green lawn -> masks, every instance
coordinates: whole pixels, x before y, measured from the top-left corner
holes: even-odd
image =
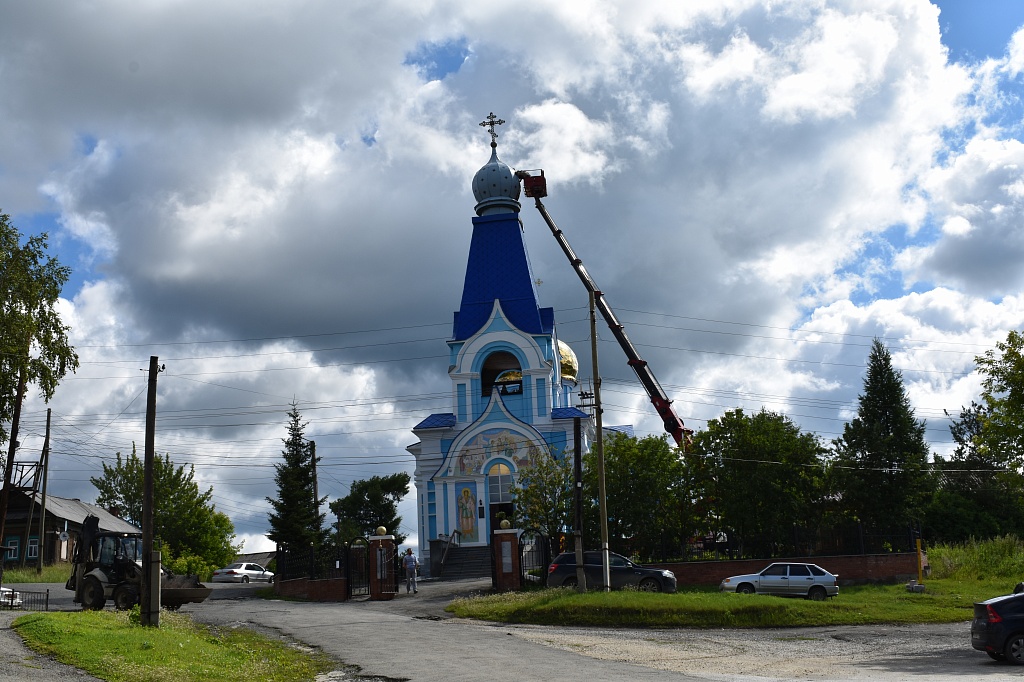
[[[926,581],[925,593],[908,593],[903,585],[843,587],[838,597],[822,602],[791,598],[720,593],[712,589],[686,589],[671,595],[629,591],[579,594],[569,589],[553,589],[531,592],[508,593],[456,600],[447,609],[457,616],[500,622],[551,625],[722,628],[815,626],[896,623],[945,623],[971,620],[974,602],[1011,591],[1005,580],[942,580]]]
[[[187,615],[168,612],[160,613],[160,628],[143,628],[136,623],[129,612],[97,611],[34,613],[18,618],[12,626],[31,649],[111,682],[138,682],[145,680],[184,682],[237,682],[241,680],[257,680],[271,682],[310,682],[318,674],[336,668],[327,657],[292,647],[282,642],[271,640],[245,629],[216,629],[194,623]]]

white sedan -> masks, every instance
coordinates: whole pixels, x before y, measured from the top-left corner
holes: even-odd
[[[247,583],[251,581],[261,581],[272,582],[274,578],[274,573],[255,563],[241,562],[231,564],[224,568],[213,571],[211,578],[212,582],[234,582]]]

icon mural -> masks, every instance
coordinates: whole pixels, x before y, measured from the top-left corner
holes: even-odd
[[[459,520],[459,530],[462,535],[462,542],[476,542],[479,540],[478,527],[476,520],[476,496],[469,486],[461,488],[457,496],[457,508]]]

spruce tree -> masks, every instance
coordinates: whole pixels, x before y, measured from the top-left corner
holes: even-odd
[[[916,419],[905,391],[901,373],[893,368],[889,350],[876,338],[872,344],[867,371],[856,417],[844,427],[843,435],[834,442],[841,505],[849,515],[862,524],[866,533],[899,535],[920,521],[921,511],[932,489],[932,477],[929,470],[929,449],[924,439],[925,421]]]
[[[289,413],[288,437],[284,439],[283,462],[275,465],[275,480],[278,490],[277,499],[266,498],[275,510],[269,514],[270,531],[267,536],[286,552],[297,552],[310,549],[318,550],[326,541],[326,531],[324,527],[325,514],[318,512],[327,497],[316,500],[315,464],[320,458],[316,457],[313,443],[304,438],[305,424],[294,402]]]

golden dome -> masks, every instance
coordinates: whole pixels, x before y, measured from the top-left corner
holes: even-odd
[[[560,359],[561,376],[563,381],[568,380],[575,384],[578,383],[579,363],[576,355],[572,349],[559,339],[558,344],[558,348]]]

